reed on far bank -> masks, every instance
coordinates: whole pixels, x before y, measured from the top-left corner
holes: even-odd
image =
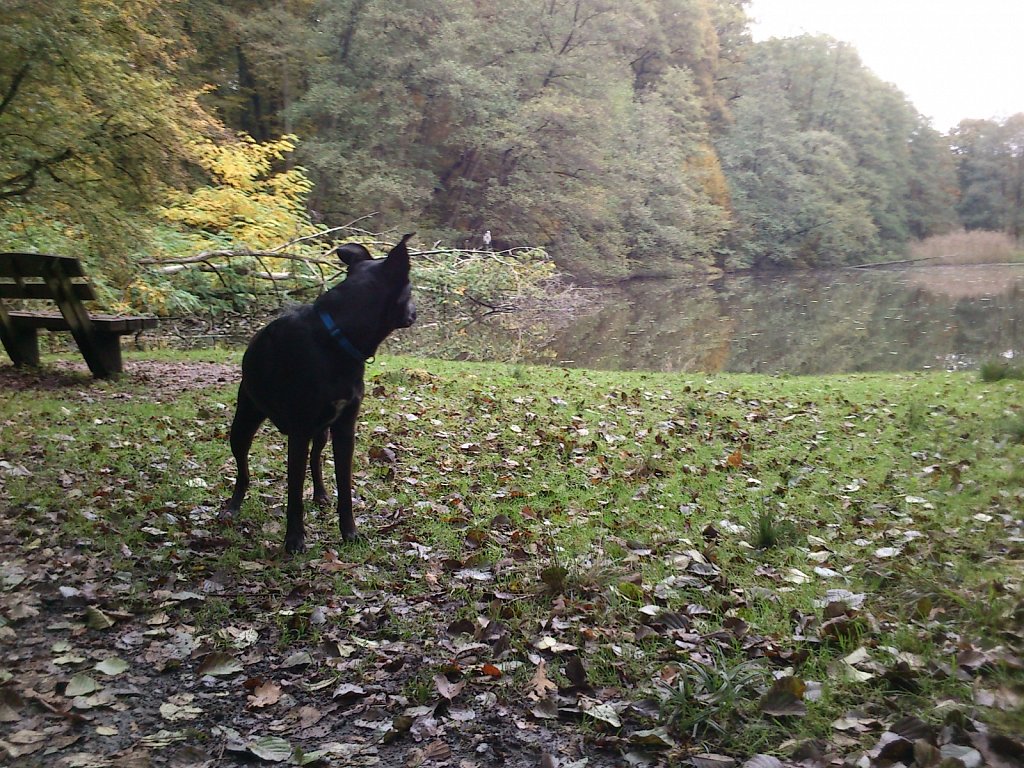
[[[912,243],[909,248],[910,258],[917,260],[928,259],[932,264],[947,265],[998,264],[1024,262],[1024,248],[1018,240],[1005,232],[984,230],[973,230],[969,231],[961,229],[947,234],[934,236]]]

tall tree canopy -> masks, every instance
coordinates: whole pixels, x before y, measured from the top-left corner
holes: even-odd
[[[459,243],[490,228],[500,244],[537,243],[553,248],[574,271],[612,274],[663,268],[666,263],[698,264],[705,260],[726,226],[727,214],[709,190],[718,184],[707,121],[718,59],[717,31],[710,14],[716,0],[624,4],[591,0],[423,3],[400,0],[325,2],[316,13],[320,49],[309,75],[310,88],[289,112],[299,133],[311,136],[299,153],[317,183],[312,206],[323,215],[346,218],[379,209],[385,223],[409,217],[426,220],[438,235]]]
[[[770,40],[751,47],[738,82],[732,122],[718,142],[734,199],[737,225],[732,241],[739,263],[753,266],[843,263],[868,260],[887,251],[901,249],[910,237],[944,232],[955,225],[954,198],[955,182],[947,152],[938,137],[901,93],[866,70],[851,46],[825,37],[804,37]]]
[[[958,204],[958,211],[966,229],[984,229],[1004,231],[1019,239],[1024,231],[1024,112],[1013,116],[1002,122],[990,120],[963,120],[952,133],[951,139],[955,157],[961,197]]]
[[[376,212],[375,228],[415,226],[424,238],[473,245],[489,229],[496,245],[542,245],[576,275],[599,277],[698,272],[715,267],[840,264],[881,258],[917,239],[958,226],[1000,228],[1019,236],[1022,220],[1021,119],[964,122],[948,140],[931,129],[902,93],[867,70],[848,44],[813,36],[753,43],[747,33],[746,0],[456,0],[440,3],[421,0],[7,0],[0,35],[0,212],[5,247],[75,247],[130,272],[136,255],[212,242],[257,247],[285,231],[308,231],[308,224],[339,225]],[[230,180],[221,173],[224,158],[242,166]]]
[[[56,229],[71,227],[100,251],[117,251],[132,234],[131,217],[157,200],[165,184],[184,180],[190,138],[217,132],[218,126],[196,102],[198,91],[180,80],[176,61],[187,52],[189,44],[173,21],[174,3],[143,0],[22,0],[4,3],[4,23],[0,28],[0,213],[14,240],[21,235],[28,245]]]

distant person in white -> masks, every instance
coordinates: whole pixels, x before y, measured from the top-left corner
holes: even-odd
[[[483,242],[485,250],[491,250],[491,246],[492,238],[490,230],[486,230],[482,237]]]

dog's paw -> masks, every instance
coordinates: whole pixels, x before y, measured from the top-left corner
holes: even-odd
[[[285,541],[285,549],[288,554],[300,554],[306,551],[305,535],[296,535],[298,536],[287,535]]]
[[[312,500],[315,506],[322,508],[329,506],[331,502],[331,498],[325,493],[321,495],[315,493]]]
[[[232,521],[239,512],[239,508],[226,503],[221,509],[218,516],[221,521],[226,522]]]
[[[366,540],[364,536],[356,530],[349,531],[342,531],[342,539],[346,542],[361,542]]]

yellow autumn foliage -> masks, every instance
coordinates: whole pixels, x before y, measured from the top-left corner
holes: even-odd
[[[718,154],[712,145],[705,143],[700,146],[696,154],[689,158],[684,171],[699,180],[705,194],[712,203],[725,210],[731,210],[731,202],[728,182],[722,169]]]
[[[306,199],[313,185],[302,167],[278,169],[296,145],[297,137],[289,135],[273,141],[259,143],[243,133],[233,142],[219,144],[204,138],[193,141],[190,146],[195,161],[209,177],[210,183],[187,193],[171,193],[168,203],[159,211],[162,218],[187,230],[199,249],[216,242],[221,247],[227,239],[235,246],[256,250],[271,248],[313,231],[306,209]]]

